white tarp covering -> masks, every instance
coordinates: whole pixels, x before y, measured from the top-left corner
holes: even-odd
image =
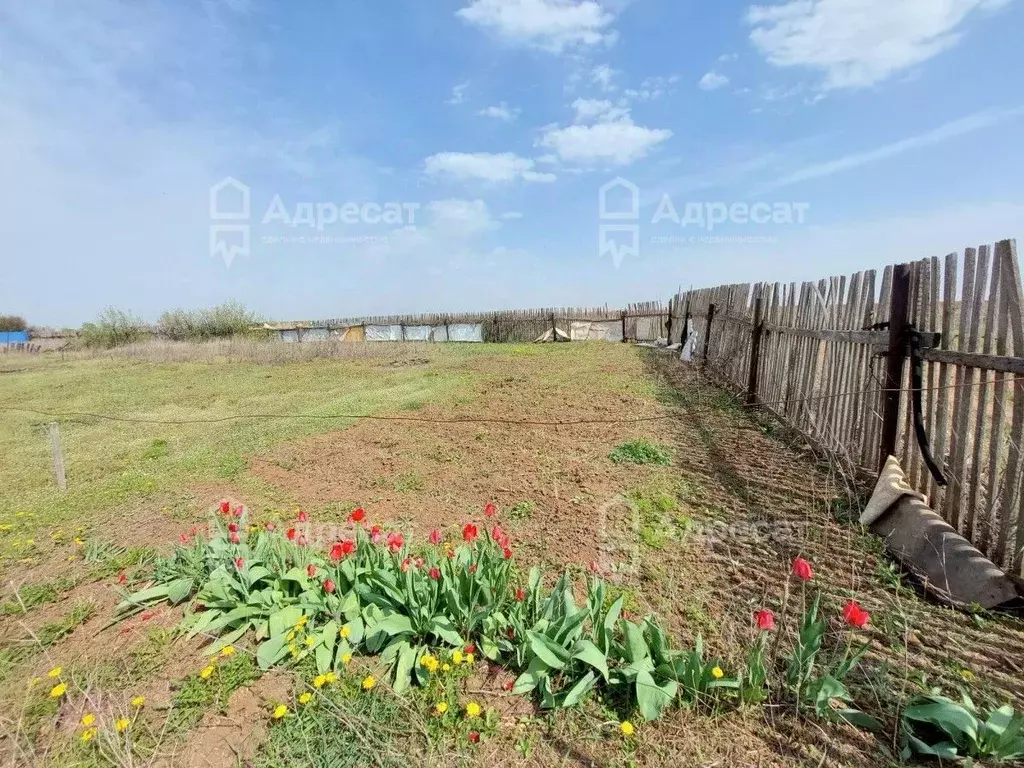
[[[570,337],[572,341],[599,341],[622,342],[622,328],[620,319],[612,321],[572,321],[570,328]]]
[[[279,331],[280,339],[282,342],[295,343],[300,341],[299,332],[293,329],[294,330],[283,330]]]
[[[367,342],[374,341],[400,341],[402,338],[402,327],[399,325],[365,325],[365,339]]]
[[[408,326],[404,327],[404,338],[408,341],[429,341],[431,337],[431,333],[432,327],[428,325]]]
[[[432,326],[431,337],[433,341],[440,342],[449,341],[447,326],[443,325]]]
[[[301,340],[304,342],[309,342],[328,341],[330,337],[330,331],[326,328],[308,328],[301,331]]]
[[[460,323],[458,324],[450,324],[448,327],[450,341],[465,342],[483,342],[483,325],[479,323],[470,324],[468,323]]]

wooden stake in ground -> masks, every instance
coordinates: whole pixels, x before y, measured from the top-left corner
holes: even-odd
[[[67,484],[64,465],[59,428],[59,423],[53,422],[48,424],[48,432],[54,464],[54,470],[56,483],[60,490],[67,490]]]

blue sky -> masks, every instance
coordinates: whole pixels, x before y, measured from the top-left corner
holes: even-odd
[[[310,319],[380,313],[609,304],[668,297],[677,287],[741,281],[808,279],[958,250],[1024,232],[1024,81],[1019,76],[1024,4],[1015,0],[780,0],[757,5],[726,0],[306,0],[0,0],[0,312],[16,312],[41,325],[78,325],[109,304],[155,319],[164,308],[209,306],[233,298],[274,319]],[[614,257],[600,248],[599,188],[618,177],[638,186],[639,217],[610,223],[636,226],[638,251]],[[211,220],[210,188],[228,176],[249,187],[249,218]],[[666,195],[681,221],[696,210],[736,211],[712,230],[692,216],[685,227],[664,215]],[[247,228],[249,247],[226,264],[210,237],[242,244],[240,231],[210,230],[223,224]],[[758,202],[783,211],[779,221],[749,220]],[[388,205],[405,205],[400,219],[379,216]],[[323,227],[307,226],[308,215],[319,207]]]

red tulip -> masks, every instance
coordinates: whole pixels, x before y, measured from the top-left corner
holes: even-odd
[[[334,592],[336,587],[334,582],[330,579],[326,579],[323,584],[325,592],[329,593],[329,594]]]
[[[510,626],[507,631],[507,635],[509,639],[514,641],[515,639],[516,634],[515,629],[514,627]]]
[[[304,523],[308,521],[308,515],[305,511],[299,510],[296,516],[297,522]]]
[[[276,529],[276,525],[272,522],[267,522],[264,527],[267,532],[271,533],[275,531]]]
[[[468,654],[475,654],[477,650],[475,644],[469,643],[464,647],[464,652]]]
[[[411,562],[410,558],[406,557],[401,563],[400,567],[403,573],[408,572],[410,568]]]
[[[771,610],[763,609],[755,612],[754,616],[756,624],[759,630],[766,631],[775,629],[775,621],[773,612]]]
[[[441,578],[441,574],[440,570],[436,567],[432,567],[429,572],[429,577],[433,580],[437,581]]]
[[[792,573],[805,582],[813,580],[813,570],[811,564],[802,557],[799,556],[794,559],[792,566]]]
[[[496,506],[492,503],[487,503],[484,508],[484,513],[486,517],[493,517],[496,513]]]
[[[863,628],[870,622],[870,615],[867,611],[863,610],[857,601],[851,600],[844,606],[843,613],[845,619],[848,624],[857,628]]]
[[[591,561],[588,566],[588,570],[594,575],[600,574],[600,568],[599,564],[595,561]]]
[[[398,532],[392,532],[387,535],[386,541],[388,549],[393,553],[397,553],[404,545],[404,536]]]
[[[365,518],[366,514],[363,508],[356,508],[349,516],[348,521],[351,523],[357,523],[363,521]]]
[[[242,518],[244,511],[244,509],[242,505],[237,505],[234,510],[234,518]]]
[[[468,571],[471,574],[475,574],[478,568],[477,564],[471,564],[473,565],[469,566]]]
[[[290,541],[295,540],[297,533],[295,528],[289,528],[286,532],[286,538]]]
[[[521,588],[517,588],[515,594],[515,599],[518,601],[523,601],[525,598],[525,591]]]
[[[380,525],[374,525],[370,530],[371,540],[373,544],[379,544],[383,538],[383,534]]]
[[[508,537],[499,524],[495,524],[492,528],[490,533],[492,540],[503,546],[505,546]]]
[[[430,532],[429,540],[431,544],[436,545],[440,543],[441,539],[441,532],[437,529],[435,529]]]
[[[511,692],[514,687],[514,679],[510,679],[504,682],[502,687],[504,691]]]
[[[235,559],[235,567],[240,570],[243,568],[245,563],[244,558],[240,557]]]
[[[231,532],[238,532],[239,528],[238,524],[234,523],[230,523],[228,526],[228,531]]]
[[[303,547],[308,544],[308,539],[304,534],[300,534],[297,539],[298,546]]]
[[[317,570],[314,564],[309,564],[307,567],[307,576],[310,578],[314,578],[316,574]]]
[[[463,538],[467,543],[471,543],[478,537],[478,527],[472,524],[466,524],[463,529]]]
[[[197,529],[194,525],[190,530],[189,532],[189,536],[192,537],[196,537],[197,535]]]
[[[511,559],[513,555],[513,553],[511,549],[507,547],[506,546],[503,550],[503,555],[505,559]]]
[[[236,544],[236,545],[240,543],[240,538],[238,532],[231,532],[228,537],[231,544]]]
[[[118,584],[125,584],[127,580],[126,574],[123,570],[118,573]]]
[[[183,544],[187,544],[189,541],[187,534],[183,533],[179,535],[179,541]]]
[[[230,511],[230,503],[226,500],[222,500],[220,504],[220,512],[223,514],[228,514]]]
[[[474,744],[479,743],[480,739],[480,734],[476,731],[471,731],[468,736],[469,741]]]

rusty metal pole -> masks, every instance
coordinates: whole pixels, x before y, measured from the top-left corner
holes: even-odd
[[[895,454],[897,438],[900,424],[899,416],[902,393],[904,364],[906,358],[907,342],[907,327],[909,322],[911,271],[911,265],[904,263],[895,266],[893,272],[889,324],[889,339],[883,388],[882,421],[877,470],[881,471],[888,457]]]
[[[747,404],[755,404],[757,400],[757,393],[760,350],[763,331],[762,304],[762,299],[759,295],[755,300],[754,309],[754,319],[751,334],[751,347],[746,398]]]

